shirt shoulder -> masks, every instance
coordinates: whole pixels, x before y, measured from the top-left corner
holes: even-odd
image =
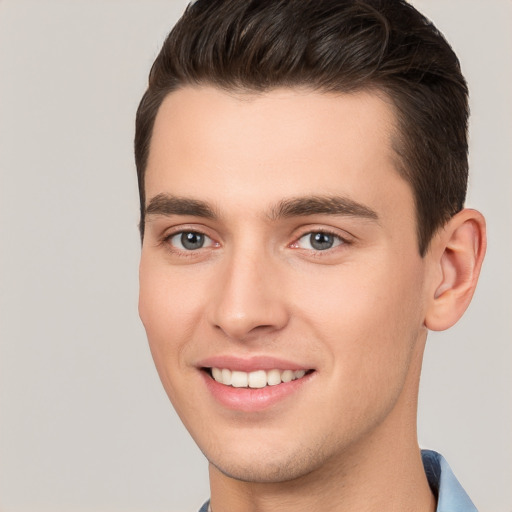
[[[208,501],[204,503],[202,507],[200,508],[199,512],[208,512],[209,508],[209,499]]]
[[[436,512],[478,512],[475,506],[461,485],[456,478],[447,462],[441,454],[431,450],[422,450],[422,457],[426,475],[430,486],[432,490],[437,497],[438,502]]]

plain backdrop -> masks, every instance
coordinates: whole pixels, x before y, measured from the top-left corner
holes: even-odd
[[[5,512],[141,511],[195,512],[208,496],[207,463],[179,422],[160,385],[137,314],[138,204],[132,149],[134,112],[145,87],[149,68],[163,40],[184,7],[185,1],[139,0],[0,0],[0,511]],[[468,205],[480,209],[488,219],[489,248],[478,291],[464,319],[453,330],[430,336],[424,366],[419,415],[419,435],[422,446],[441,450],[482,512],[512,512],[512,229],[511,173],[512,153],[512,70],[512,2],[508,0],[418,0],[413,3],[434,20],[458,53],[471,90],[471,177]]]

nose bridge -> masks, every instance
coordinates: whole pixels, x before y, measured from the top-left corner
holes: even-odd
[[[278,284],[280,280],[278,266],[271,255],[261,247],[255,248],[253,244],[240,243],[228,252],[223,263],[222,269],[218,277],[216,299],[212,305],[212,313],[211,320],[215,327],[220,328],[228,337],[242,340],[257,330],[269,332],[281,329],[287,322],[286,306],[281,296]]]

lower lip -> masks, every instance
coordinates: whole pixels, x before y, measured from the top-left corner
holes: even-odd
[[[220,404],[229,409],[245,412],[255,412],[264,410],[273,406],[284,400],[291,395],[299,391],[306,382],[310,380],[314,372],[307,374],[302,378],[272,386],[267,386],[263,388],[238,388],[221,384],[216,381],[206,372],[202,371],[204,381],[209,391]]]

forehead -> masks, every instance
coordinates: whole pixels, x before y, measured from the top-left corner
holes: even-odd
[[[409,188],[397,172],[397,157],[392,147],[395,119],[391,102],[381,95],[368,92],[345,94],[324,93],[301,89],[278,89],[262,93],[223,91],[213,87],[183,87],[167,96],[160,108],[155,121],[146,174],[146,196],[148,200],[161,192],[195,197],[218,202],[219,196],[247,206],[265,201],[271,203],[286,197],[308,194],[327,195],[334,193],[378,203],[384,186],[392,191],[393,187]]]

